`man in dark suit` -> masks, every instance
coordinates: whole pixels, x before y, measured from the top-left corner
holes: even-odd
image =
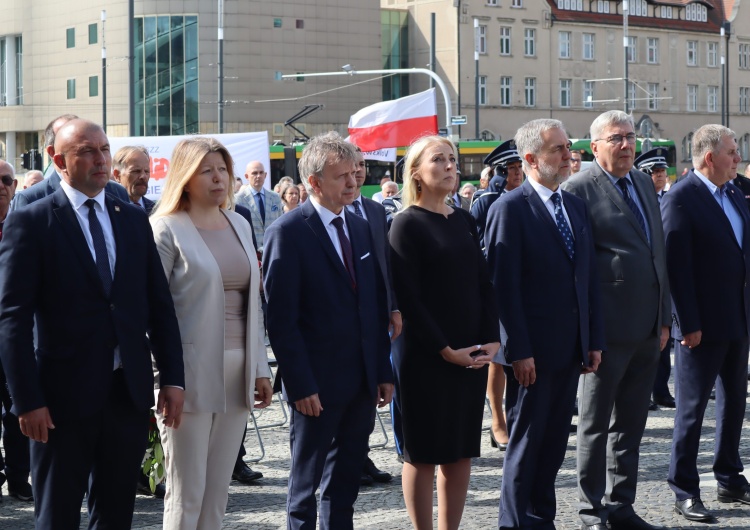
[[[311,199],[272,224],[266,231],[263,268],[268,306],[268,331],[283,377],[284,391],[291,408],[290,439],[292,457],[287,504],[287,527],[291,529],[314,528],[317,514],[315,491],[321,485],[320,529],[352,529],[353,504],[356,500],[374,418],[373,402],[382,407],[390,402],[393,390],[393,376],[389,360],[388,313],[384,283],[367,222],[345,210],[355,196],[356,150],[335,133],[315,137],[307,144],[300,161],[300,171]]]
[[[661,203],[666,191],[668,165],[666,160],[667,152],[665,148],[658,147],[642,153],[635,160],[635,168],[650,176],[656,193],[658,202]],[[659,406],[670,408],[675,408],[675,401],[669,390],[668,383],[670,377],[672,340],[671,336],[660,353],[660,357],[655,379],[650,410],[657,410]]]
[[[102,129],[92,122],[75,119],[63,125],[56,136],[54,161],[63,178],[58,192],[10,215],[0,247],[0,344],[4,345],[0,353],[22,432],[31,439],[31,462],[37,529],[78,529],[82,497],[87,494],[91,528],[130,528],[137,480],[145,448],[154,383],[152,353],[159,370],[160,388],[157,408],[169,426],[178,427],[182,409],[184,374],[179,330],[168,286],[147,218],[141,210],[102,192],[109,179],[111,160],[108,140]],[[32,332],[36,320],[38,339],[36,350]]]
[[[676,497],[675,510],[689,520],[710,521],[714,516],[703,507],[700,495],[697,461],[702,422],[712,386],[716,383],[716,443],[713,466],[719,501],[750,504],[750,491],[740,458],[739,445],[745,411],[750,321],[750,216],[742,194],[730,181],[736,176],[736,166],[740,160],[734,132],[724,126],[711,124],[702,126],[693,134],[692,147],[694,169],[663,198],[661,205],[666,240],[667,262],[673,305],[673,334],[676,340],[675,373],[677,406],[668,482]]]
[[[607,349],[599,371],[581,376],[579,387],[579,409],[577,463],[581,526],[582,530],[603,530],[609,524],[613,530],[648,530],[654,528],[636,514],[633,507],[636,493],[640,442],[645,428],[659,355],[669,337],[670,304],[661,217],[652,182],[648,176],[633,168],[636,138],[632,117],[621,111],[608,111],[596,118],[591,126],[591,148],[596,160],[590,167],[573,176],[563,185],[564,189],[584,199],[590,212],[597,258]]]
[[[490,207],[486,234],[487,256],[496,295],[503,335],[507,337],[502,361],[506,366],[508,384],[506,401],[509,441],[503,467],[499,522],[499,528],[553,528],[556,508],[554,482],[565,456],[579,373],[597,372],[604,344],[593,238],[587,208],[581,199],[558,189],[570,172],[570,142],[559,120],[538,119],[523,125],[514,137],[528,178],[520,188],[502,196]],[[553,306],[557,309],[552,312],[545,309]]]
[[[385,209],[382,204],[361,195],[361,188],[366,180],[366,164],[361,150],[357,147],[357,171],[355,175],[356,184],[355,197],[352,203],[346,207],[348,211],[357,215],[368,221],[369,228],[378,263],[386,289],[387,299],[387,306],[390,312],[390,322],[389,329],[392,343],[396,341],[401,333],[402,321],[392,286],[390,259],[390,250],[388,242],[388,227]],[[368,485],[374,481],[383,483],[392,481],[392,476],[388,473],[377,468],[372,460],[367,456],[361,480],[362,485]],[[394,435],[396,439],[397,451],[403,438],[400,428],[394,428]],[[392,399],[396,399],[395,392]]]
[[[130,202],[144,209],[149,216],[156,202],[150,200],[145,196],[148,190],[150,175],[150,157],[147,149],[142,146],[124,146],[115,153],[112,159],[112,173],[115,181],[125,187]]]
[[[742,193],[747,205],[750,209],[750,164],[748,164],[744,171],[744,176],[737,172],[736,176],[732,182]]]
[[[53,163],[48,170],[49,176],[44,181],[17,193],[11,205],[11,211],[24,207],[36,201],[54,193],[60,188],[61,177],[54,163],[55,147],[55,137],[58,131],[65,123],[78,117],[71,114],[66,114],[58,117],[51,121],[47,126],[44,133],[45,143],[45,149]],[[128,196],[126,189],[115,182],[107,181],[105,189],[106,193],[127,202]]]

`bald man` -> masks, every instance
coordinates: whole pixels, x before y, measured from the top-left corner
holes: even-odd
[[[56,133],[54,162],[61,175],[60,189],[9,216],[0,247],[0,355],[23,435],[29,436],[36,529],[78,529],[82,499],[87,494],[90,528],[129,529],[132,521],[136,485],[147,440],[150,407],[154,404],[152,354],[158,366],[160,387],[157,408],[171,428],[179,427],[185,383],[180,334],[170,293],[145,211],[104,193],[111,172],[110,144],[102,128],[92,122],[73,118]],[[32,330],[36,321],[37,337],[36,351]]]

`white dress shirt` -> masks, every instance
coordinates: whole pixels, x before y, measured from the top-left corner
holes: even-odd
[[[337,215],[323,206],[314,198],[312,198],[312,204],[320,217],[327,232],[341,261],[346,267],[346,263],[344,259],[343,254],[336,227],[331,223],[335,218],[340,217],[344,221],[343,228],[347,237],[351,241],[348,230],[344,213],[344,209]]]
[[[555,206],[551,199],[553,194],[557,193],[560,195],[562,211],[572,235],[573,233],[573,229],[564,204],[564,200],[560,188],[555,192],[544,186],[532,178],[529,178],[528,181],[537,193],[542,201],[545,207],[551,215],[553,222],[556,222],[554,210]]]

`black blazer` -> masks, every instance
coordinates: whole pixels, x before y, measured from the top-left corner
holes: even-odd
[[[47,405],[54,422],[84,418],[102,409],[107,401],[113,373],[114,349],[118,346],[128,390],[136,408],[145,411],[154,404],[152,354],[158,367],[162,385],[185,386],[180,334],[169,289],[147,217],[140,207],[106,196],[106,203],[116,243],[116,265],[110,296],[106,295],[74,210],[63,190],[59,191],[9,216],[7,227],[0,245],[0,352],[17,415]],[[39,346],[34,350],[33,326],[36,318]]]
[[[393,285],[390,260],[390,247],[388,241],[388,226],[385,208],[381,204],[366,197],[361,197],[361,199],[367,218],[375,252],[386,288],[387,296],[387,304],[390,311],[394,311],[398,309],[395,293],[393,289]]]

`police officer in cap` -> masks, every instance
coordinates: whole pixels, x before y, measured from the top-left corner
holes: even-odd
[[[636,168],[645,173],[651,176],[659,202],[666,192],[667,176],[667,171],[668,165],[666,159],[667,150],[664,148],[655,148],[643,153],[636,158],[635,163]]]
[[[666,191],[668,165],[666,159],[667,150],[663,148],[656,148],[645,152],[637,157],[634,164],[637,169],[651,176],[657,196],[659,203]],[[668,381],[670,376],[671,366],[670,353],[673,341],[671,337],[661,352],[652,394],[652,401],[649,407],[650,410],[657,410],[658,406],[670,408],[675,408],[675,401],[668,388]]]
[[[517,151],[515,143],[513,138],[501,144],[484,159],[484,163],[494,168],[494,175],[491,179],[489,185],[486,189],[477,191],[474,195],[470,209],[472,215],[476,221],[480,244],[484,249],[484,234],[488,209],[502,193],[511,191],[521,185],[523,181],[522,160]]]

